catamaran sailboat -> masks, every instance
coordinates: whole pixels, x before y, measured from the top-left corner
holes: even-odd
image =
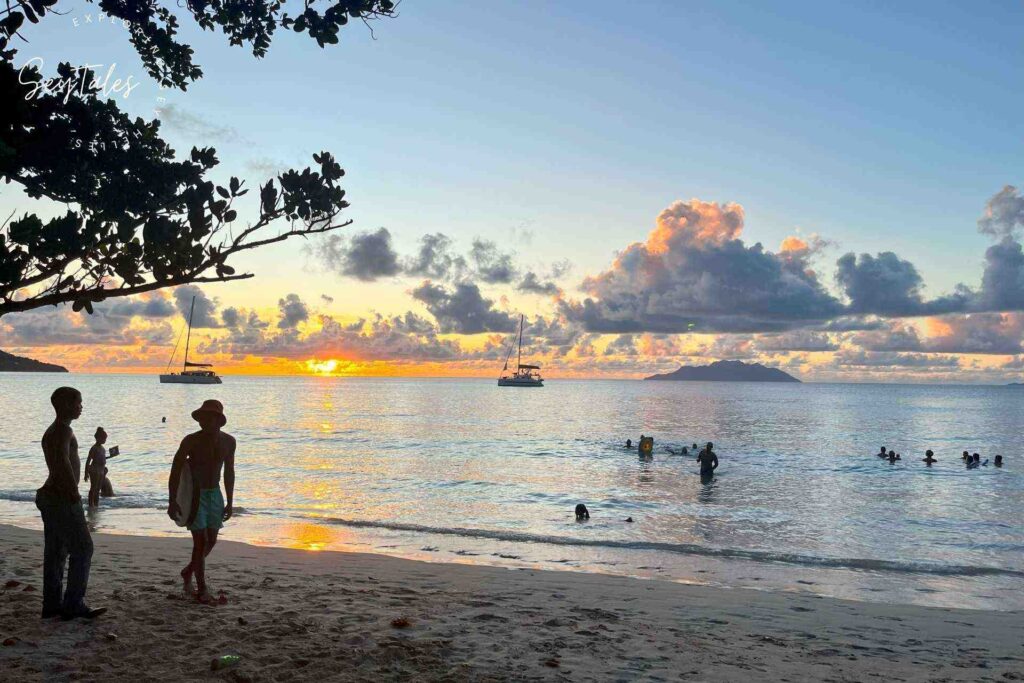
[[[189,368],[213,368],[212,364],[188,362],[188,358],[192,320],[194,311],[195,297],[193,297],[188,322],[188,330],[183,368],[180,373],[166,373],[159,376],[160,383],[205,384],[221,384],[223,380],[211,369],[203,369],[197,370]],[[169,369],[174,357],[173,351],[168,364]],[[175,352],[177,348],[176,343]]]
[[[515,371],[510,373],[509,368],[509,361],[513,348],[511,344],[507,355],[501,375],[498,380],[498,386],[539,387],[543,386],[543,379],[540,374],[540,367],[536,365],[521,364],[521,353],[524,317],[521,315],[520,327],[518,337],[518,359]]]

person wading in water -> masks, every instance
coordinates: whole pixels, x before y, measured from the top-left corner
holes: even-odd
[[[169,481],[169,501],[167,513],[173,520],[187,514],[187,526],[193,537],[193,546],[190,563],[180,572],[186,594],[192,595],[192,577],[196,580],[196,598],[205,604],[211,601],[205,574],[205,558],[212,550],[217,540],[218,532],[232,515],[234,485],[235,481],[234,462],[236,443],[234,438],[220,429],[227,423],[222,404],[215,400],[206,400],[200,408],[192,412],[192,416],[200,425],[200,431],[187,435],[182,441],[172,463]],[[178,490],[183,467],[188,467],[192,478],[193,493],[190,511],[183,511],[177,502]],[[226,503],[220,487],[222,469],[226,494]]]

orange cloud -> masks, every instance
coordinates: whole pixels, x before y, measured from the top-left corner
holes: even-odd
[[[655,254],[663,254],[669,251],[674,243],[683,242],[699,245],[720,245],[729,240],[738,238],[742,231],[744,219],[744,208],[736,203],[720,204],[716,202],[705,202],[695,198],[689,202],[675,201],[658,215],[655,228],[650,234],[646,245],[648,252]]]
[[[809,248],[808,243],[802,239],[796,236],[787,236],[782,242],[780,248],[780,253],[797,252],[806,252]]]

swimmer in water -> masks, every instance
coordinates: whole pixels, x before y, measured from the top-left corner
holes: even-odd
[[[627,439],[626,442],[625,446],[627,449],[631,449],[632,447],[632,443],[631,439]]]
[[[891,464],[895,463],[897,459],[897,457],[896,453],[892,450],[891,449],[888,453],[888,459],[890,463]]]
[[[714,471],[718,466],[718,459],[713,450],[713,443],[708,442],[707,446],[699,453],[696,459],[700,466],[700,474],[702,478],[708,478],[713,477]]]
[[[973,456],[969,456],[967,462],[967,469],[973,469],[979,467],[980,463],[980,456],[978,453],[974,453]]]
[[[938,461],[934,457],[933,450],[927,450],[923,460],[929,467],[933,463]]]
[[[888,457],[887,450],[885,446],[881,446],[880,451],[877,455],[878,457],[882,458],[886,458]]]
[[[962,454],[962,460],[966,462],[970,462],[971,458],[971,457],[969,452],[965,450]]]
[[[993,463],[995,467],[1002,467],[1003,461],[1003,456],[997,454],[994,459],[994,463]]]

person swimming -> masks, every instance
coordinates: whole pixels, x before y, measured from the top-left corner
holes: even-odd
[[[887,458],[888,456],[886,446],[882,445],[880,449],[880,452],[876,455],[881,458]]]
[[[973,456],[968,456],[967,465],[967,469],[972,469],[976,468],[980,466],[980,454],[974,452]]]
[[[971,458],[971,457],[969,452],[965,450],[962,454],[962,460],[966,462],[970,462]]]
[[[938,461],[935,458],[932,450],[927,450],[923,461],[930,466],[933,463]]]
[[[998,454],[997,454],[994,459],[994,463],[993,463],[995,467],[1002,467],[1003,461],[1003,456]]]
[[[625,445],[625,446],[627,449],[631,449],[632,447],[632,443],[631,439],[627,439]]]
[[[888,455],[888,459],[890,463],[891,464],[896,462],[898,458],[897,454],[893,450],[889,450]]]

